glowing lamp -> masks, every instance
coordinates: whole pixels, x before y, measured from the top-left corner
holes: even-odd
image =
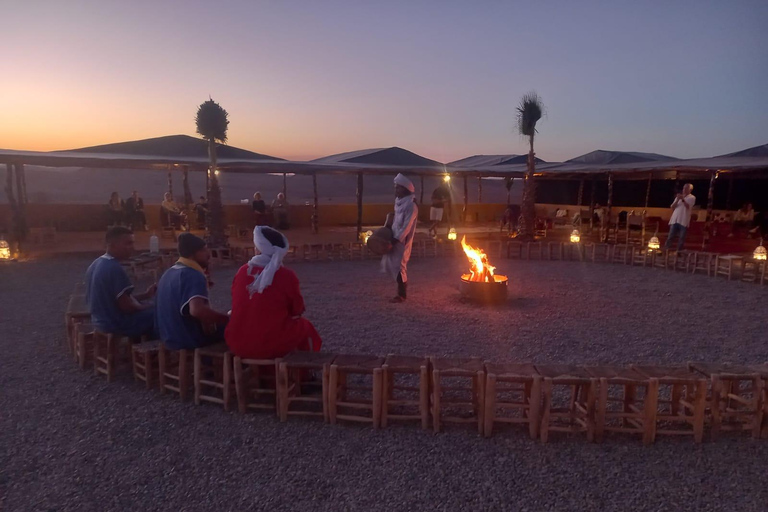
[[[218,169],[216,170],[215,170],[214,174],[216,175],[214,176],[219,176],[220,172]]]
[[[762,238],[760,244],[754,251],[753,254],[753,259],[757,261],[764,261],[768,260],[768,253],[762,243]]]
[[[580,242],[580,234],[578,229],[574,229],[570,235],[570,242],[575,244]]]
[[[450,182],[451,178],[450,175],[445,175],[443,179],[445,183]]]
[[[367,244],[369,237],[373,235],[373,231],[369,230],[368,231],[360,232],[360,238],[364,244]]]
[[[659,250],[660,248],[660,242],[657,236],[654,236],[650,238],[648,245],[648,249],[651,250]]]
[[[455,229],[456,228],[450,228],[448,235],[448,239],[451,240],[457,240],[457,233]]]
[[[0,260],[10,260],[11,258],[10,247],[7,241],[3,239],[0,239]]]

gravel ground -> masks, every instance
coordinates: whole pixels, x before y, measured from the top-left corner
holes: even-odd
[[[281,425],[272,415],[226,413],[211,405],[199,407],[144,390],[125,376],[110,384],[76,368],[61,346],[63,310],[74,282],[82,275],[90,259],[72,258],[0,266],[0,510],[444,510],[766,510],[768,499],[765,471],[768,466],[768,443],[733,434],[697,447],[689,439],[661,438],[648,448],[635,439],[611,437],[602,445],[588,444],[582,437],[554,435],[547,446],[530,440],[522,429],[497,432],[491,439],[481,439],[469,428],[453,426],[439,436],[400,424],[378,432],[359,426],[331,426],[301,418]],[[309,312],[330,351],[443,355],[476,355],[501,361],[620,363],[678,363],[693,359],[745,362],[768,361],[764,303],[768,288],[641,268],[561,262],[498,261],[500,271],[511,275],[509,302],[491,310],[459,302],[456,282],[466,263],[456,259],[412,261],[408,305],[388,304],[396,286],[377,274],[376,261],[297,264]],[[235,268],[216,270],[213,303],[223,311],[229,307],[229,284]]]

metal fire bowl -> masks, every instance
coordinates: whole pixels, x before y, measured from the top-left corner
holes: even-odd
[[[462,274],[459,289],[462,298],[475,302],[490,303],[498,303],[507,300],[508,281],[508,277],[503,275],[497,275],[493,276],[494,282],[485,282],[469,281],[470,274]]]

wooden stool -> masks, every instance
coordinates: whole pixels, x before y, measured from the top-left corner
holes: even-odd
[[[760,439],[763,416],[763,410],[762,397],[764,384],[760,374],[745,366],[714,363],[688,362],[689,369],[699,372],[711,380],[711,396],[708,404],[711,416],[711,429],[710,433],[712,440],[716,439],[721,431],[737,431],[750,430],[753,438]]]
[[[93,360],[93,339],[95,328],[88,321],[74,324],[75,334],[75,358],[81,369],[85,369],[88,362]]]
[[[232,379],[232,356],[224,342],[217,344],[194,349],[194,405],[200,405],[201,401],[222,404],[225,411],[229,411],[229,406],[231,401]]]
[[[131,348],[133,375],[136,382],[143,381],[147,389],[151,389],[154,381],[153,375],[156,371],[159,352],[161,343],[158,341],[149,341],[141,343],[133,344]]]
[[[629,247],[625,244],[617,244],[612,246],[610,262],[615,263],[626,264],[630,255],[629,251]]]
[[[765,274],[766,261],[756,260],[750,257],[745,259],[743,262],[741,280],[745,282],[755,282],[760,284]]]
[[[533,253],[535,252],[538,259],[542,259],[543,253],[542,242],[527,242],[527,259],[529,260],[533,259]]]
[[[761,365],[750,365],[748,368],[760,375],[763,382],[763,392],[762,396],[763,412],[763,421],[761,438],[768,439],[768,363]]]
[[[691,267],[693,252],[685,250],[681,250],[674,253],[674,258],[672,262],[672,269],[675,271],[682,271],[686,273],[690,271]]]
[[[648,266],[652,266],[653,262],[653,251],[648,249],[643,246],[632,246],[630,253],[630,264],[633,266],[640,266],[644,267]]]
[[[440,432],[441,422],[466,423],[477,423],[478,432],[482,435],[484,426],[485,374],[483,361],[478,357],[470,358],[430,358],[432,369],[432,405],[431,409],[434,432]],[[452,407],[463,408],[471,408],[472,414],[468,417],[443,415],[442,408],[444,404]],[[450,378],[457,377],[463,379],[470,379],[471,387],[463,386],[443,386],[440,378]],[[450,398],[442,396],[445,391],[454,391],[460,394],[472,393],[468,402],[465,398]]]
[[[277,381],[278,403],[281,422],[286,422],[289,415],[322,416],[324,421],[328,421],[328,391],[330,367],[335,358],[334,354],[319,352],[292,352],[280,361]],[[302,373],[309,371],[321,371],[321,382],[310,382],[303,378]],[[322,394],[302,394],[302,388],[312,388],[316,392],[319,386]],[[292,404],[306,404],[311,409],[291,410]]]
[[[118,353],[121,341],[124,340],[122,336],[110,333],[106,333],[95,330],[93,333],[93,367],[94,375],[102,374],[106,375],[108,383],[112,381],[116,369]]]
[[[547,247],[547,259],[552,260],[564,260],[564,250],[562,242],[548,242]]]
[[[402,420],[421,420],[422,429],[427,429],[429,425],[429,361],[427,357],[401,356],[390,354],[386,358],[382,367],[382,385],[383,393],[381,419],[380,423],[382,428],[386,428],[389,419]],[[397,376],[403,374],[419,375],[418,387],[406,385],[397,381]],[[410,414],[404,413],[396,414],[390,413],[390,407],[397,407],[410,408],[417,407],[419,414]],[[412,395],[418,392],[418,398],[395,397],[395,391],[401,391]]]
[[[523,243],[515,241],[510,241],[506,243],[506,257],[509,259],[523,259]]]
[[[668,435],[693,435],[695,443],[700,443],[703,438],[705,409],[706,405],[707,383],[703,376],[684,367],[640,366],[631,365],[634,369],[647,378],[652,379],[647,400],[652,403],[648,406],[652,413],[648,419],[649,423],[643,442],[650,443],[654,442],[657,434]],[[692,430],[668,427],[660,430],[657,422],[672,423],[681,423],[692,426]],[[662,392],[662,386],[668,387],[670,400],[661,400]],[[655,385],[654,380],[658,383],[657,393],[653,393]]]
[[[594,263],[600,261],[608,261],[609,257],[609,245],[605,243],[593,243],[588,245],[589,250],[591,255],[591,261]]]
[[[75,348],[76,343],[75,330],[75,324],[90,321],[90,312],[86,302],[84,295],[79,294],[70,296],[64,318],[65,322],[67,347],[75,358],[77,356]]]
[[[330,423],[335,425],[338,419],[352,421],[371,423],[375,429],[379,428],[382,408],[382,366],[384,358],[365,355],[337,355],[330,367],[328,399],[328,411]],[[372,375],[372,383],[370,387],[364,385],[354,386],[349,386],[347,382],[349,375]],[[355,410],[370,411],[370,415],[354,414]],[[349,391],[358,392],[354,397],[349,397]],[[350,411],[339,413],[339,408],[350,409]]]
[[[676,251],[666,250],[668,249],[661,249],[655,252],[653,262],[653,267],[655,268],[670,269],[670,263],[675,256]]]
[[[536,439],[539,427],[541,399],[541,378],[533,364],[492,364],[486,363],[485,407],[484,422],[484,437],[490,437],[495,423],[519,423],[528,424],[529,434],[532,439]],[[505,411],[510,410],[514,411],[520,410],[519,416],[503,416],[497,414],[497,410]],[[504,402],[498,394],[503,394],[508,397]]]
[[[594,437],[594,409],[597,380],[582,368],[568,365],[536,365],[536,369],[543,379],[543,411],[540,429],[541,443],[548,442],[549,431],[578,432],[586,432],[588,441],[592,441]],[[570,398],[568,407],[562,407],[555,406],[554,394],[555,386],[570,386]]]
[[[178,393],[182,401],[186,400],[189,392],[192,373],[192,360],[193,352],[184,349],[175,351],[167,349],[162,343],[159,348],[158,359],[160,392],[163,394],[167,391]]]
[[[584,261],[584,245],[581,243],[569,243],[567,251],[568,259],[574,261],[578,260],[579,261]]]
[[[598,379],[598,387],[595,414],[595,438],[596,442],[602,442],[605,431],[640,434],[646,442],[646,432],[650,432],[650,424],[653,419],[655,411],[655,401],[647,400],[650,395],[657,396],[658,388],[658,382],[652,381],[633,369],[614,366],[585,367],[588,374]],[[637,397],[637,388],[645,388],[642,398]],[[615,389],[618,387],[621,391],[620,396],[616,393],[610,394],[611,388]],[[620,404],[616,408],[613,404]]]
[[[239,412],[243,415],[248,409],[261,410],[271,410],[278,414],[277,395],[277,378],[280,359],[244,359],[234,356],[234,378]]]
[[[707,276],[712,276],[713,272],[714,263],[716,259],[716,253],[699,251],[696,251],[692,253],[691,273],[695,274],[700,271],[705,271]]]
[[[729,281],[734,277],[735,273],[741,266],[743,262],[743,257],[735,255],[723,255],[719,254],[716,256],[715,269],[715,278],[719,275],[726,276]]]

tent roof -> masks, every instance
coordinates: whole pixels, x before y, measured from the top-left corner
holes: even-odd
[[[312,160],[311,162],[316,163],[332,164],[337,163],[360,164],[364,164],[407,167],[441,167],[445,164],[429,159],[407,150],[397,147],[391,147],[389,148],[378,148],[361,150],[336,154]]]
[[[485,167],[497,165],[526,164],[527,162],[527,155],[518,155],[512,154],[510,155],[475,155],[451,162],[447,165],[455,167],[474,167],[478,166]],[[545,163],[545,161],[535,157],[536,163]]]
[[[757,146],[749,148],[739,151],[719,156],[725,158],[732,157],[736,158],[747,157],[768,157],[768,143],[763,145]]]
[[[597,150],[565,161],[567,163],[578,163],[594,165],[623,164],[677,160],[677,158],[653,153]]]
[[[109,154],[155,156],[181,158],[208,158],[208,144],[205,140],[185,135],[171,135],[166,136],[87,147],[63,151],[64,152],[71,152],[97,154]],[[285,160],[280,158],[262,154],[239,148],[222,144],[217,144],[217,154],[218,158],[268,160]]]

